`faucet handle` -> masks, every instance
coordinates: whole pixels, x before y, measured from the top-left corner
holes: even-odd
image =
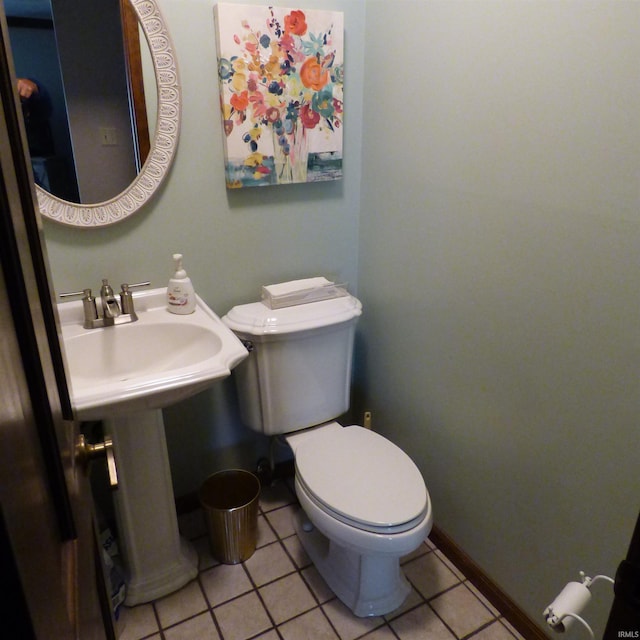
[[[138,287],[147,287],[151,284],[151,280],[147,280],[144,282],[137,282],[133,284],[129,284],[128,282],[123,282],[120,286],[124,292],[126,286],[126,290],[132,289],[136,289]]]
[[[95,298],[92,295],[92,290],[88,288],[78,292],[68,292],[59,294],[60,298],[82,295],[83,310],[84,318],[84,328],[92,328],[94,322],[98,317],[96,302]]]
[[[87,288],[80,291],[72,292],[67,292],[59,294],[59,297],[62,298],[78,296],[82,295],[86,298],[91,298],[92,296],[92,290]]]
[[[148,286],[152,283],[149,281],[145,281],[141,282],[132,284],[126,283],[121,284],[121,289],[122,291],[126,291],[133,288],[137,288],[147,286]]]
[[[134,307],[133,297],[130,289],[150,285],[150,280],[145,282],[135,283],[134,284],[122,283],[121,287],[120,295],[122,314],[129,314],[133,320],[137,319]]]

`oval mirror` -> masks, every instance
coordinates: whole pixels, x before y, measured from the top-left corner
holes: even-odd
[[[142,207],[154,194],[168,173],[177,148],[181,114],[181,97],[178,72],[172,41],[156,0],[129,0],[148,45],[155,77],[157,96],[157,113],[154,132],[148,153],[137,175],[123,191],[114,197],[98,203],[75,203],[56,196],[36,185],[39,208],[43,216],[62,224],[84,228],[110,225],[126,218]]]

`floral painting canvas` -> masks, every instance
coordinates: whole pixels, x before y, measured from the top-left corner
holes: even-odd
[[[225,143],[226,187],[231,188],[333,180],[342,178],[343,74],[343,13],[333,11],[289,9],[279,7],[230,4],[222,3],[215,6],[217,34],[218,74]]]

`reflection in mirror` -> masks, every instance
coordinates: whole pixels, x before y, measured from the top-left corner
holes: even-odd
[[[7,0],[8,23],[34,175],[36,183],[57,197],[77,203],[101,202],[118,194],[134,179],[148,154],[149,143],[140,54],[140,40],[137,19],[128,0],[85,0],[72,6],[65,0]]]
[[[168,171],[177,145],[180,115],[180,94],[176,64],[171,41],[155,0],[84,0],[80,5],[74,0],[52,0],[55,30],[64,87],[57,88],[52,74],[47,76],[47,85],[33,73],[25,73],[14,51],[17,75],[38,80],[47,96],[62,93],[62,120],[69,123],[71,131],[65,135],[57,133],[55,157],[68,153],[64,163],[57,157],[41,173],[37,164],[39,157],[33,151],[38,200],[42,215],[63,223],[78,226],[99,226],[114,223],[133,213],[151,197]],[[156,79],[156,101],[149,95],[150,111],[157,110],[153,120],[154,138],[149,146],[140,55],[138,23],[148,45],[150,62]],[[75,178],[75,186],[54,188],[53,183],[62,172]],[[106,52],[107,63],[98,69],[92,50]],[[27,4],[43,0],[7,0]],[[91,25],[97,27],[98,23],[103,30],[99,36]],[[86,15],[79,10],[90,6]],[[127,11],[121,13],[120,2]]]
[[[18,91],[22,106],[33,169],[36,182],[44,186],[61,198],[78,202],[79,196],[66,110],[64,93],[54,33],[50,0],[40,0],[36,3],[22,0],[6,0],[5,8],[16,74],[18,78]]]

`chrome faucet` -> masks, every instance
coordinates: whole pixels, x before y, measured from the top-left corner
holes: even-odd
[[[101,309],[102,315],[99,314],[97,302],[90,289],[84,289],[80,291],[60,294],[60,298],[82,295],[84,321],[82,326],[86,329],[92,329],[102,327],[108,327],[120,324],[135,322],[138,318],[135,312],[133,297],[130,289],[150,285],[149,281],[132,284],[122,283],[120,294],[120,304],[116,298],[112,288],[109,284],[107,279],[103,279],[100,294]]]

